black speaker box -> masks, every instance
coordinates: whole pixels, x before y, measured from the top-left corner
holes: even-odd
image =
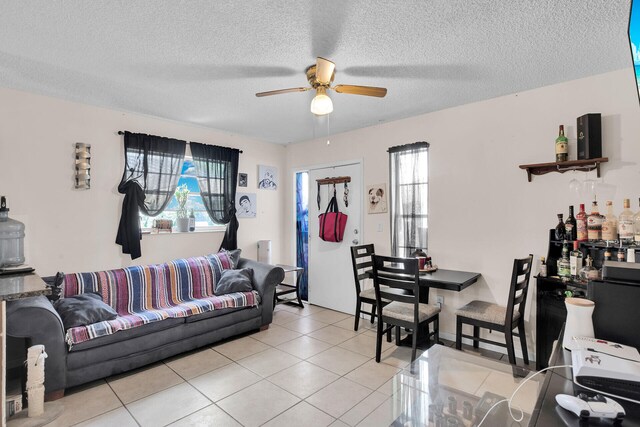
[[[577,143],[578,149],[577,158],[578,160],[593,159],[602,157],[602,145],[601,122],[601,113],[590,113],[577,118]]]

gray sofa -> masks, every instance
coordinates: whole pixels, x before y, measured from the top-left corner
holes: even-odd
[[[253,287],[261,295],[258,307],[215,310],[183,318],[171,318],[122,331],[75,345],[69,351],[65,339],[65,331],[60,317],[49,300],[43,295],[7,303],[7,335],[27,339],[27,345],[43,344],[48,355],[45,366],[45,390],[48,400],[63,396],[64,389],[127,371],[243,333],[268,327],[272,320],[275,287],[284,279],[284,273],[281,268],[241,258],[237,268],[253,268]]]

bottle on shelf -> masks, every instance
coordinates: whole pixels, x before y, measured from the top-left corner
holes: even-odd
[[[597,201],[595,199],[592,203],[592,208],[590,213],[587,218],[587,226],[588,240],[592,242],[596,242],[601,240],[602,234],[602,230],[603,216],[599,214]]]
[[[577,236],[576,219],[574,216],[574,207],[572,204],[569,208],[569,214],[565,222],[566,238],[571,241],[577,240]]]
[[[565,225],[563,219],[563,214],[557,214],[559,222],[558,223],[555,228],[555,236],[556,240],[560,241],[565,240],[566,236],[566,230]]]
[[[618,262],[624,262],[625,260],[625,251],[622,246],[622,243],[620,243],[620,246],[618,250],[616,258]]]
[[[623,199],[623,206],[624,208],[620,215],[618,219],[618,229],[619,239],[621,243],[625,244],[629,244],[633,242],[634,236],[634,217],[633,213],[630,209],[630,199]]]
[[[560,124],[559,129],[559,135],[556,139],[555,144],[556,162],[564,162],[568,160],[568,140],[564,134],[564,126]]]
[[[568,280],[571,276],[569,253],[567,242],[568,241],[564,240],[562,249],[561,257],[557,262],[557,267],[558,275],[564,280]]]
[[[634,215],[633,219],[634,221],[634,241],[636,245],[640,245],[640,210]],[[640,203],[640,198],[639,200],[639,205]]]
[[[189,231],[191,232],[195,231],[196,226],[195,222],[195,218],[194,211],[195,210],[191,209],[189,217]]]
[[[580,203],[580,210],[576,216],[576,238],[579,242],[588,241],[587,222],[587,216],[585,210],[585,205]]]
[[[545,259],[545,257],[541,257],[541,263],[539,271],[539,276],[542,277],[547,277],[547,267]]]
[[[636,262],[635,257],[635,248],[631,247],[627,249],[627,256],[626,261],[631,263],[635,263]]]
[[[602,240],[609,242],[613,242],[617,240],[618,230],[618,226],[617,219],[613,211],[613,202],[609,200],[606,203],[607,212],[604,218],[602,225]]]
[[[580,271],[583,265],[583,255],[579,248],[579,244],[577,241],[573,241],[573,251],[570,252],[570,272],[572,278],[577,279],[579,276]]]
[[[593,260],[589,253],[585,261],[586,265],[581,269],[580,274],[580,278],[585,281],[594,280],[599,279],[600,273],[598,269],[593,266]]]
[[[606,243],[606,248],[603,256],[605,261],[608,261],[612,259],[612,254],[611,250],[609,246],[609,242]]]

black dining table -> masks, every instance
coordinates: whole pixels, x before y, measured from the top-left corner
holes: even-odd
[[[420,292],[419,299],[421,303],[429,303],[429,289],[432,288],[448,290],[459,292],[476,283],[481,275],[480,273],[461,271],[457,270],[437,269],[436,271],[430,272],[420,272]],[[369,270],[368,275],[373,280],[373,272]]]
[[[459,292],[467,288],[477,282],[481,275],[480,273],[455,270],[442,269],[438,269],[432,272],[421,272],[419,277],[420,287],[420,293],[419,298],[420,302],[425,304],[429,302],[429,289],[432,288],[448,290]],[[418,348],[427,348],[430,346],[428,330],[428,326],[424,325],[418,332]],[[411,335],[402,340],[400,344],[411,346]],[[369,277],[373,279],[373,271],[368,272]]]

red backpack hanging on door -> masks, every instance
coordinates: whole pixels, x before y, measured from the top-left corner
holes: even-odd
[[[348,216],[345,214],[338,211],[338,204],[336,196],[335,186],[334,188],[334,194],[329,203],[325,213],[319,215],[319,236],[322,240],[330,242],[342,242]]]

